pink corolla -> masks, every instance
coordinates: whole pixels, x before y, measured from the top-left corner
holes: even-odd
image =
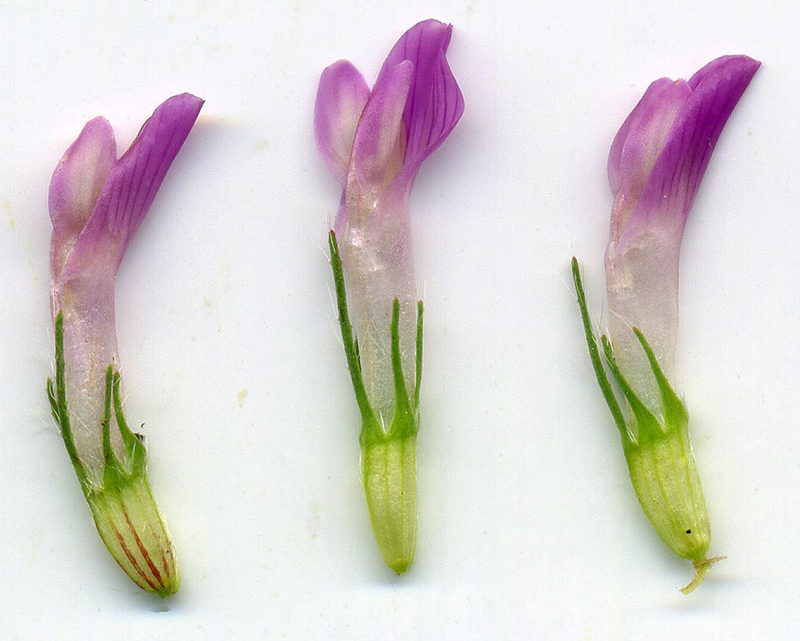
[[[114,284],[117,271],[128,244],[144,218],[169,167],[189,134],[204,101],[188,93],[165,100],[145,123],[128,151],[117,160],[115,139],[109,122],[100,116],[90,121],[65,153],[52,176],[48,203],[53,227],[51,250],[52,291],[51,307],[56,339],[56,381],[47,381],[51,406],[100,535],[113,557],[137,585],[164,597],[177,591],[180,581],[171,537],[153,499],[146,468],[146,452],[141,436],[132,432],[125,421],[121,403],[119,369],[114,310]]]
[[[415,177],[425,159],[445,141],[463,113],[463,97],[445,58],[453,27],[434,20],[423,21],[408,30],[391,50],[371,91],[353,64],[340,60],[324,70],[320,80],[315,109],[316,143],[328,168],[343,190],[339,211],[330,237],[342,331],[348,363],[362,417],[362,466],[367,499],[376,536],[387,563],[398,572],[404,571],[413,559],[416,539],[415,442],[419,417],[418,404],[421,369],[421,305],[417,295],[411,252],[409,197]],[[346,309],[349,296],[355,321],[355,338]]]
[[[689,212],[714,148],[725,124],[760,64],[747,56],[724,56],[708,64],[686,81],[663,78],[652,83],[620,129],[612,144],[608,164],[610,184],[615,195],[609,243],[605,254],[611,340],[621,369],[647,406],[654,411],[660,409],[661,399],[645,355],[630,327],[637,326],[647,338],[667,377],[673,377],[678,321],[678,272],[680,248]]]
[[[625,121],[612,144],[608,165],[610,181],[615,198],[605,259],[608,298],[610,340],[603,335],[602,346],[607,363],[625,399],[627,415],[622,410],[609,383],[590,324],[577,261],[573,258],[573,273],[591,358],[600,387],[620,432],[632,482],[642,508],[662,539],[676,555],[694,562],[695,578],[683,591],[690,592],[697,587],[716,558],[705,558],[710,544],[709,518],[688,435],[688,412],[674,389],[674,366],[678,321],[678,265],[684,229],[693,201],[721,131],[761,63],[744,56],[726,56],[709,63],[688,80],[655,80]]]

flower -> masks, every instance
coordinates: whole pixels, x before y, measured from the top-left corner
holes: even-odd
[[[606,252],[606,269],[611,338],[621,370],[651,411],[661,411],[660,395],[645,355],[630,327],[639,327],[648,339],[668,379],[673,377],[678,318],[678,263],[683,231],[694,199],[716,143],[725,124],[760,64],[747,56],[724,56],[708,64],[686,81],[663,78],[652,83],[620,129],[612,144],[608,164],[610,184],[615,196],[609,241]]]
[[[51,307],[56,339],[56,381],[47,380],[51,407],[100,535],[114,558],[135,583],[146,590],[166,596],[178,590],[179,580],[172,540],[151,494],[146,467],[146,452],[141,436],[132,432],[126,423],[121,405],[119,368],[114,315],[114,283],[118,267],[128,244],[144,218],[170,166],[194,124],[204,101],[187,93],[166,100],[145,123],[128,151],[118,159],[111,125],[101,116],[90,121],[65,153],[52,176],[48,204],[53,227],[51,247]]]
[[[610,183],[615,196],[610,235],[605,257],[611,340],[602,335],[604,356],[627,402],[628,416],[624,415],[605,373],[589,318],[577,260],[573,258],[573,274],[590,355],[599,385],[621,434],[632,483],[642,507],[659,535],[676,555],[694,561],[695,578],[683,591],[694,591],[717,558],[706,559],[710,538],[708,515],[688,435],[688,413],[673,387],[674,358],[678,318],[678,262],[684,228],[693,200],[720,133],[760,64],[745,56],[724,56],[706,65],[687,81],[664,79],[654,81],[619,130],[612,145],[608,163]]]
[[[362,465],[373,526],[387,563],[401,573],[413,559],[416,532],[414,468],[421,358],[421,305],[417,297],[412,260],[410,236],[409,197],[416,174],[426,158],[445,141],[463,113],[463,98],[445,57],[453,27],[431,19],[409,29],[391,50],[371,92],[357,69],[348,61],[339,61],[322,71],[315,107],[315,130],[317,145],[327,167],[343,188],[339,211],[330,239],[345,349],[362,418]],[[356,341],[349,323],[343,273],[347,275],[347,289],[354,313]]]

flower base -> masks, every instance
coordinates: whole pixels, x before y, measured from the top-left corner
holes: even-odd
[[[66,394],[63,312],[58,312],[55,322],[56,350],[56,381],[48,380],[47,389],[53,415],[59,425],[61,434],[95,521],[99,535],[118,564],[135,583],[144,590],[165,597],[175,593],[179,589],[180,581],[173,542],[153,497],[147,472],[147,453],[141,437],[130,430],[123,413],[120,395],[120,377],[110,364],[106,371],[104,406],[104,418],[101,426],[104,458],[101,480],[94,469],[91,474],[82,461],[73,439]],[[121,438],[124,452],[121,460],[112,449],[111,438],[112,407]]]

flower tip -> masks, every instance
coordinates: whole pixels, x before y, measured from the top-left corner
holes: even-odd
[[[716,62],[722,63],[735,64],[743,68],[749,68],[756,69],[760,67],[762,63],[759,61],[745,54],[730,54],[721,56],[710,63],[711,64],[718,63]]]
[[[452,32],[453,26],[451,23],[446,23],[430,17],[429,19],[423,20],[414,25],[409,31],[412,31],[418,29],[441,30],[449,32]]]
[[[186,104],[195,104],[201,106],[204,104],[205,100],[191,93],[187,92],[183,92],[170,97],[164,102],[182,102]]]
[[[204,99],[187,92],[172,96],[165,101],[155,110],[157,111],[166,109],[173,110],[180,113],[188,118],[195,120],[205,102]]]
[[[157,590],[153,591],[153,593],[160,597],[165,599],[177,593],[180,587],[181,582],[180,575],[176,572],[175,576],[161,585]]]
[[[400,40],[411,37],[412,38],[418,35],[422,38],[440,38],[439,43],[442,52],[446,52],[449,46],[453,29],[452,23],[447,23],[431,18],[419,22],[408,30]]]
[[[750,67],[756,71],[762,64],[762,62],[758,60],[744,54],[730,56],[739,60],[742,65]]]
[[[404,559],[386,560],[387,564],[397,575],[401,575],[405,573],[408,569],[413,561],[413,558],[402,558]]]
[[[83,136],[84,132],[97,132],[104,133],[108,132],[113,138],[113,131],[110,123],[105,116],[100,115],[93,118],[87,122],[82,131],[81,136]]]
[[[185,138],[198,116],[204,104],[204,100],[190,93],[185,92],[170,97],[161,103],[154,111],[151,117],[145,123],[142,128],[141,134],[149,124],[164,120],[164,124],[160,128],[157,124],[153,129],[168,128],[175,126],[186,130],[181,138]],[[134,147],[135,143],[131,147],[126,154]]]
[[[348,60],[343,58],[335,61],[323,69],[321,76],[330,76],[328,75],[338,76],[343,75],[348,76],[352,74],[358,73],[360,74],[354,64]]]
[[[760,61],[745,55],[736,56],[740,74],[745,77],[748,84],[752,78],[762,65]]]
[[[741,82],[746,87],[762,63],[746,55],[738,54],[721,56],[713,60],[700,69],[689,79],[688,84],[694,92],[702,83],[709,81],[718,81],[727,79]]]

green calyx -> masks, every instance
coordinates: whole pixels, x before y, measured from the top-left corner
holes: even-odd
[[[600,357],[596,338],[592,329],[577,258],[572,258],[572,272],[585,334],[591,360],[596,377],[604,397],[622,437],[624,447],[640,447],[665,437],[671,430],[684,428],[688,423],[688,414],[683,403],[671,386],[663,372],[650,345],[639,328],[632,328],[645,353],[659,388],[664,408],[663,420],[653,414],[640,399],[618,367],[611,343],[606,335],[601,336],[604,357],[625,398],[635,423],[635,430],[627,421],[612,388]]]
[[[622,374],[616,360],[611,342],[605,334],[599,338],[603,346],[603,354],[635,420],[635,431],[627,422],[609,381],[602,363],[586,305],[586,298],[577,259],[572,258],[572,276],[578,296],[578,305],[581,311],[581,318],[591,361],[600,389],[620,432],[625,447],[637,447],[664,437],[671,429],[677,429],[688,424],[689,416],[682,401],[672,388],[648,342],[638,327],[632,329],[644,351],[661,393],[661,400],[664,406],[664,415],[662,421],[647,408]]]
[[[363,380],[358,344],[349,318],[343,268],[335,232],[331,230],[329,234],[329,244],[341,333],[349,371],[362,421],[360,440],[363,445],[406,438],[418,434],[419,396],[422,372],[423,303],[419,300],[417,310],[415,389],[413,395],[409,395],[406,384],[401,361],[399,326],[400,305],[396,297],[393,302],[390,331],[391,341],[391,360],[395,393],[395,404],[394,413],[388,429],[384,429],[371,407]]]
[[[375,442],[362,447],[362,479],[373,530],[386,564],[398,574],[404,573],[412,563],[415,555],[417,526],[416,509],[416,435],[383,442]]]
[[[55,320],[56,380],[47,379],[47,392],[53,416],[58,424],[62,437],[86,499],[92,511],[99,534],[116,561],[135,583],[145,590],[166,597],[176,592],[180,583],[172,540],[152,495],[147,472],[147,453],[140,436],[132,432],[124,417],[120,393],[120,376],[110,363],[106,371],[102,429],[103,475],[100,483],[88,473],[76,449],[72,431],[66,395],[63,312],[59,312]],[[111,442],[112,408],[123,444],[123,460],[114,452]]]
[[[704,559],[711,541],[707,511],[688,435],[688,412],[668,381],[650,345],[639,328],[632,329],[644,351],[660,391],[664,414],[658,417],[644,404],[620,370],[610,341],[604,334],[601,339],[605,360],[625,399],[632,420],[626,419],[609,381],[590,322],[577,258],[572,258],[572,272],[590,358],[600,388],[620,433],[632,483],[643,510],[664,542],[679,556],[694,561],[696,577],[684,590],[686,594],[698,586],[715,559]]]
[[[102,444],[105,467],[102,481],[99,485],[91,479],[78,455],[73,437],[66,397],[65,364],[63,341],[64,336],[63,313],[59,311],[55,323],[56,347],[56,381],[47,378],[47,391],[53,416],[59,425],[62,437],[86,497],[101,492],[112,492],[131,483],[135,479],[146,474],[146,448],[138,436],[132,432],[125,419],[120,396],[120,375],[110,364],[106,370],[104,402],[104,415],[102,425]],[[111,417],[112,407],[124,447],[124,461],[120,460],[111,447]]]
[[[391,358],[395,396],[394,413],[388,429],[384,429],[371,407],[363,380],[358,344],[349,318],[342,262],[335,233],[330,231],[329,242],[341,333],[356,400],[362,417],[362,425],[360,434],[362,474],[371,523],[386,564],[401,575],[413,562],[416,546],[416,437],[419,425],[419,400],[422,366],[423,303],[419,300],[417,308],[415,377],[413,395],[408,392],[401,361],[399,326],[400,305],[397,299],[393,300],[390,330]]]

